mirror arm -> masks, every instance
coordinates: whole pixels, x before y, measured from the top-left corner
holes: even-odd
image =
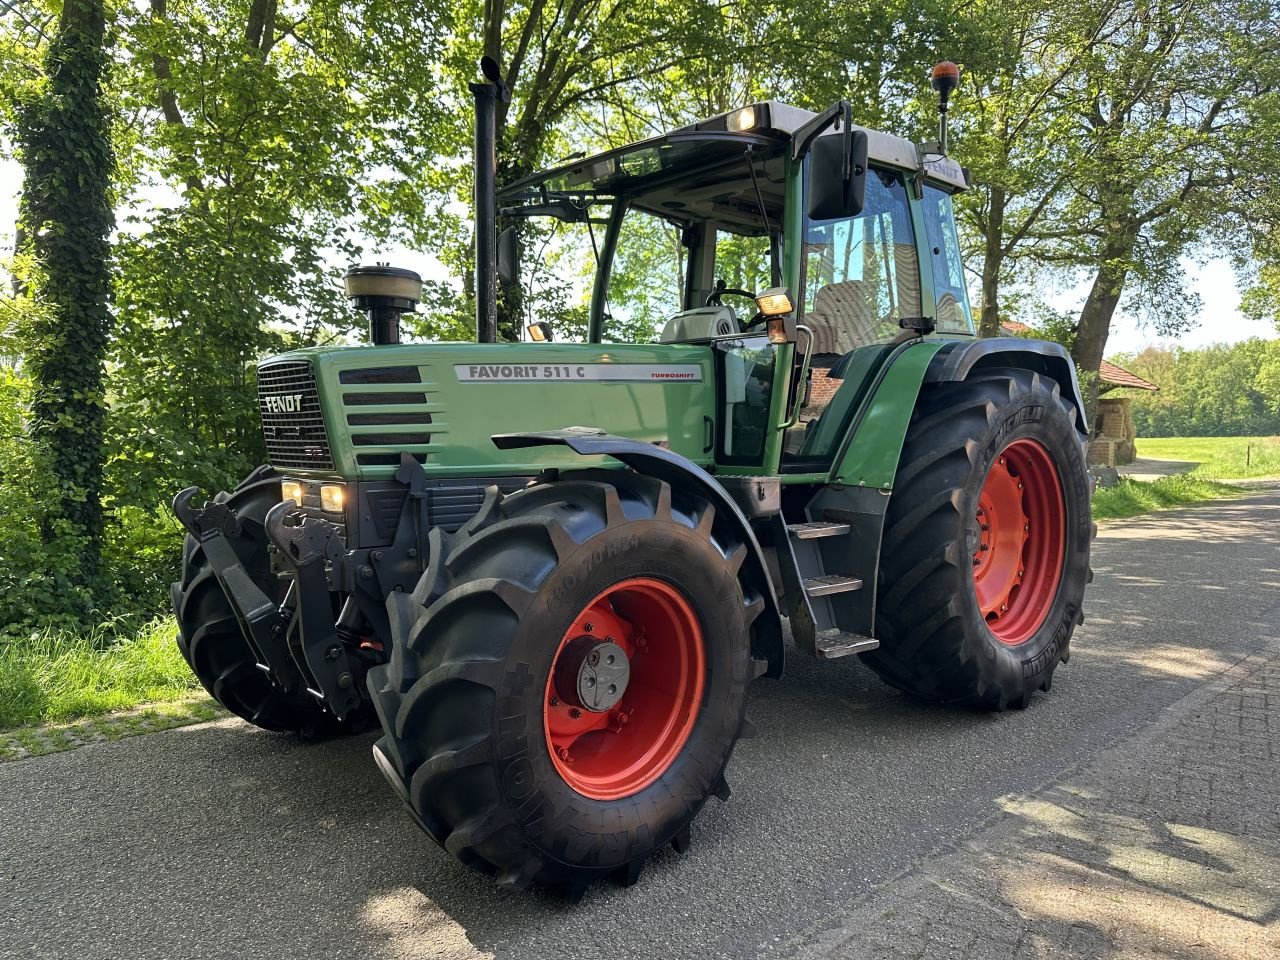
[[[848,155],[852,137],[852,108],[848,101],[841,99],[797,130],[793,137],[792,160],[799,161],[808,153],[814,140],[831,125],[838,122],[843,123],[846,142],[846,155]],[[850,162],[846,160],[845,177],[847,180],[852,173]]]

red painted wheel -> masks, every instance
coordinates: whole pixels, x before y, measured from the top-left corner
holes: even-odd
[[[990,631],[1002,643],[1013,646],[1027,642],[1043,624],[1053,604],[1062,575],[1065,547],[1065,509],[1060,477],[1049,451],[1034,439],[1019,439],[1009,444],[990,467],[983,484],[976,513],[979,527],[979,546],[973,557],[973,577],[978,603]]]
[[[546,686],[544,730],[553,765],[565,782],[577,792],[595,800],[612,800],[636,794],[660,778],[680,753],[689,738],[703,698],[706,659],[702,627],[691,605],[678,588],[657,579],[633,578],[617,583],[598,594],[579,614],[561,640]]]

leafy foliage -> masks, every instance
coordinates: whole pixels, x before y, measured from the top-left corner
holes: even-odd
[[[1275,0],[1088,0],[1069,9],[1035,0],[863,0],[819,7],[760,0],[562,0],[299,0],[161,0],[105,6],[97,0],[17,0],[0,19],[0,155],[20,157],[29,169],[14,295],[0,295],[0,622],[20,632],[37,623],[95,623],[106,609],[144,614],[162,605],[181,537],[163,506],[177,487],[228,488],[261,459],[253,367],[264,355],[305,344],[358,341],[363,332],[341,297],[344,266],[395,245],[430,252],[424,308],[405,325],[415,338],[466,339],[472,332],[471,93],[480,53],[496,57],[514,96],[500,113],[500,177],[507,181],[572,153],[618,145],[771,96],[815,110],[848,98],[860,123],[920,140],[934,137],[936,109],[923,72],[941,53],[961,62],[963,83],[953,102],[953,153],[973,171],[976,189],[959,199],[970,262],[981,287],[985,331],[1013,313],[1074,350],[1085,383],[1093,383],[1112,314],[1124,300],[1146,304],[1160,329],[1177,330],[1188,315],[1178,256],[1204,242],[1233,245],[1254,315],[1274,314],[1280,301],[1280,199],[1272,166],[1280,147],[1277,38],[1250,25],[1276,22]],[[1280,357],[1230,360],[1231,375],[1176,354],[1178,389],[1164,375],[1146,426],[1200,432],[1213,408],[1235,429],[1267,430],[1280,392]],[[502,331],[511,338],[530,320],[548,319],[563,339],[585,334],[592,241],[579,227],[524,225],[523,244],[532,261],[522,293],[503,296]],[[669,314],[686,265],[672,226],[637,219],[622,240],[609,291],[608,339],[646,342]],[[760,240],[723,236],[719,257],[728,284],[755,291],[769,285]],[[1044,279],[1092,282],[1095,290],[1083,314],[1050,316],[1038,300]],[[1177,392],[1194,376],[1213,384],[1199,400]],[[102,549],[101,577],[83,561]],[[43,228],[66,221],[83,234]]]
[[[1135,355],[1116,358],[1127,369],[1161,386],[1159,392],[1135,395],[1131,409],[1139,437],[1196,437],[1280,435],[1280,341],[1253,339],[1229,346],[1219,345],[1195,350],[1149,348]]]

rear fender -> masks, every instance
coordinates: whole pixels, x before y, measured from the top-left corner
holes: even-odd
[[[493,435],[492,442],[502,450],[562,444],[581,456],[610,456],[639,473],[664,481],[676,488],[691,491],[714,505],[716,514],[734,525],[748,552],[740,575],[763,600],[766,607],[752,626],[752,656],[768,663],[765,675],[778,678],[782,672],[784,659],[780,612],[762,548],[748,520],[726,490],[700,467],[678,454],[655,445],[592,431],[567,430]]]
[[[1089,431],[1075,364],[1066,348],[1055,342],[1012,337],[999,337],[964,341],[952,341],[936,355],[927,372],[926,382],[964,381],[975,371],[995,367],[1025,369],[1048,376],[1058,383],[1062,394],[1074,405],[1077,413],[1077,427],[1083,435]]]

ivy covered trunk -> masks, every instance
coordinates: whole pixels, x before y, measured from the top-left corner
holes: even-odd
[[[40,303],[28,332],[26,360],[34,388],[30,431],[60,488],[43,531],[46,539],[76,537],[83,543],[81,563],[73,578],[88,584],[97,574],[103,528],[101,493],[103,472],[104,362],[112,320],[108,305],[110,234],[115,223],[109,193],[114,161],[102,88],[106,64],[104,3],[100,0],[64,0],[57,31],[44,57],[45,79],[38,95],[24,106],[20,127],[25,177],[22,214],[29,252],[34,256],[39,279],[33,290]]]

